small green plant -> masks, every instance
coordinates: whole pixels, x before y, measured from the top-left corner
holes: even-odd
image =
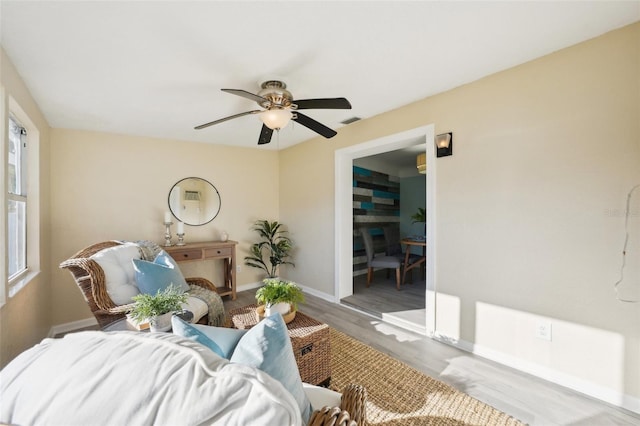
[[[268,306],[278,303],[288,303],[293,306],[294,310],[297,310],[297,303],[304,303],[304,295],[301,289],[294,282],[282,280],[275,278],[268,278],[263,280],[264,286],[258,289],[256,293],[256,298],[259,303]]]
[[[414,214],[411,216],[412,222],[412,224],[417,223],[425,223],[426,221],[426,213],[425,208],[418,207],[418,212]]]
[[[271,222],[267,220],[257,220],[254,225],[253,230],[257,231],[261,239],[258,243],[253,244],[250,248],[251,255],[245,257],[245,265],[264,270],[269,278],[273,278],[277,276],[277,269],[279,265],[286,264],[295,266],[293,262],[287,260],[290,256],[290,252],[293,246],[291,239],[285,235],[286,231],[282,229],[282,224],[276,221]]]
[[[142,293],[133,297],[134,303],[132,309],[130,310],[131,316],[135,321],[141,322],[169,312],[178,311],[182,309],[182,303],[186,303],[188,295],[182,292],[171,283],[164,291],[160,291],[155,295]]]

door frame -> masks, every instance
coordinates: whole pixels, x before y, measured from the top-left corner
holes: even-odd
[[[427,238],[426,265],[426,332],[430,337],[435,332],[436,284],[435,280],[436,238],[435,230],[436,216],[436,199],[435,195],[436,183],[436,171],[434,138],[435,134],[434,125],[430,124],[344,148],[335,151],[335,251],[334,302],[339,304],[341,299],[352,294],[353,272],[353,183],[353,175],[352,168],[354,159],[400,149],[415,145],[420,140],[424,142],[427,160],[426,187]]]

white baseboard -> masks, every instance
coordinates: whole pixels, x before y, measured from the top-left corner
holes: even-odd
[[[508,354],[466,341],[454,339],[445,335],[440,335],[436,333],[432,337],[436,340],[482,357],[535,376],[622,408],[640,414],[640,399],[631,396],[577,377],[531,362],[526,361]]]
[[[261,282],[256,282],[254,283],[250,283],[241,285],[236,287],[236,292],[239,292],[254,289],[262,286],[264,284]]]
[[[92,317],[81,320],[55,325],[51,328],[49,332],[48,337],[54,337],[59,334],[97,325],[98,323],[94,316]]]
[[[335,296],[332,294],[328,294],[306,286],[298,284],[301,289],[306,293],[332,303],[336,303]]]
[[[426,326],[420,326],[412,322],[399,317],[395,315],[386,314],[382,313],[382,320],[387,323],[391,324],[424,336],[427,334],[426,330]]]
[[[332,294],[328,294],[309,287],[296,282],[296,283],[303,291],[303,292],[330,302],[334,303],[336,302],[335,298]],[[245,284],[237,287],[236,291],[239,292],[253,289],[258,288],[264,285],[262,281],[257,282]],[[283,280],[287,280],[284,277]]]

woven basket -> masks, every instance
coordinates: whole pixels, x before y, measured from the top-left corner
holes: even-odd
[[[289,336],[291,340],[292,347],[301,378],[305,382],[316,385],[323,384],[328,386],[331,376],[331,350],[329,329],[328,325],[320,322],[299,311],[287,326]],[[229,325],[238,329],[249,329],[259,323],[258,306],[253,304],[234,309],[229,311]]]
[[[282,315],[284,320],[287,324],[294,320],[296,315],[296,311],[294,310],[293,306],[290,305],[290,311],[288,314]],[[264,316],[265,310],[265,305],[261,305],[256,308],[256,312],[258,316],[259,321],[260,320],[264,319],[265,315]]]

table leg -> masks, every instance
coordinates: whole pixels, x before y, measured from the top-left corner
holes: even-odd
[[[410,247],[407,246],[405,249],[405,258],[403,268],[402,285],[404,285],[406,279],[406,275],[408,268],[409,264],[410,252]]]

